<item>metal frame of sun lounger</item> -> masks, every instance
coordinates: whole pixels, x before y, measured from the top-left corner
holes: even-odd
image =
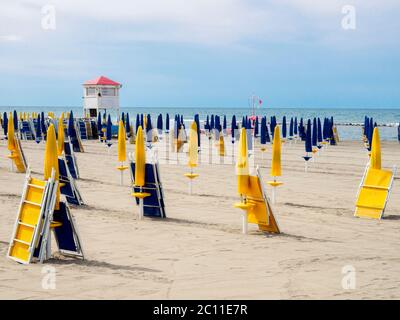
[[[26,171],[28,170],[28,166],[25,155],[23,151],[20,139],[17,137],[15,137],[15,138],[17,145],[19,155],[25,168],[25,172]]]
[[[392,171],[392,175],[388,188],[387,187],[388,192],[381,214],[380,218],[381,220],[384,216],[385,210],[391,194],[394,181],[394,178],[397,173],[397,167],[393,164]],[[364,172],[361,182],[359,186],[356,198],[356,202],[357,202],[362,188],[363,188],[365,179],[369,169],[370,163],[367,163]],[[357,217],[357,205],[354,212],[354,216]]]
[[[40,263],[42,263],[46,260],[50,258],[51,251],[49,252],[48,244],[50,233],[50,226],[52,219],[56,201],[58,184],[58,181],[54,179],[55,172],[53,168],[52,173],[52,178],[53,182],[50,186],[49,196],[46,200],[46,209],[44,213],[44,221],[42,231],[41,233],[42,239],[38,256]]]

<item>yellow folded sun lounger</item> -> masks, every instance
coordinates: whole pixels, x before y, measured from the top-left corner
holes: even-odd
[[[356,204],[355,216],[374,219],[381,219],[383,216],[393,183],[396,168],[394,167],[392,171],[372,168],[367,165],[363,178],[361,182]]]

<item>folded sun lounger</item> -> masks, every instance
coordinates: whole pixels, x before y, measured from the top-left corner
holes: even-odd
[[[166,218],[164,196],[160,178],[160,172],[159,167],[157,162],[153,164],[146,164],[145,171],[145,185],[142,189],[142,191],[150,194],[150,196],[144,198],[144,216],[149,217]],[[134,183],[135,177],[135,162],[130,162],[130,168],[132,183]],[[139,192],[141,188],[133,186],[133,192]],[[137,205],[139,205],[139,200],[140,199],[136,198]]]
[[[395,166],[392,171],[379,169],[374,169],[367,166],[360,185],[356,203],[355,216],[358,217],[362,217],[374,219],[382,219],[390,194],[393,183],[395,173],[397,172]]]

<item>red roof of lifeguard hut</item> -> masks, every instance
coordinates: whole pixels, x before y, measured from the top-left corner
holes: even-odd
[[[104,76],[101,76],[95,79],[86,81],[84,84],[85,85],[106,85],[117,86],[121,86],[121,84],[110,79]]]

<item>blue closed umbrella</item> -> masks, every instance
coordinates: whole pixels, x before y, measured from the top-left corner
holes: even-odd
[[[211,130],[215,128],[215,124],[214,115],[211,115],[210,128]]]
[[[312,132],[312,145],[313,147],[317,147],[317,141],[318,143],[317,134],[317,123],[316,118],[313,119]]]
[[[225,132],[227,128],[227,124],[226,115],[224,115],[223,122],[223,128],[224,132]]]
[[[152,127],[151,118],[150,114],[147,114],[146,130],[146,132],[148,132],[152,130]]]
[[[231,127],[231,131],[232,143],[236,142],[235,141],[235,130],[237,130],[236,116],[234,115],[232,116]]]
[[[126,130],[127,137],[130,137],[131,133],[131,129],[130,122],[129,113],[126,113],[125,132]]]
[[[204,127],[205,130],[210,131],[210,126],[209,117],[207,114],[206,121]]]
[[[257,115],[255,121],[254,133],[254,137],[258,137],[259,133],[259,120]]]
[[[322,146],[321,144],[323,140],[322,139],[322,128],[320,118],[318,118],[317,121],[317,134],[318,148],[321,148]]]
[[[289,139],[292,139],[294,134],[294,123],[293,118],[292,116],[290,120],[289,131]]]
[[[167,113],[166,116],[166,131],[168,134],[170,127],[170,122],[169,113]]]
[[[41,118],[40,114],[38,114],[36,128],[36,137],[35,139],[36,143],[40,143],[41,139],[42,139],[41,122]]]
[[[140,116],[141,115],[137,114],[136,119],[136,125],[135,130],[136,128],[135,132],[137,133],[138,129],[139,128],[141,124],[140,123]]]
[[[297,136],[298,134],[298,124],[297,117],[295,117],[294,122],[294,135]]]
[[[6,112],[4,112],[3,115],[3,130],[5,137],[7,137],[8,131],[8,117]]]
[[[299,129],[298,127],[299,132],[299,136],[303,142],[304,141],[306,140],[306,131],[304,125],[303,118],[300,119]]]
[[[286,120],[286,116],[284,116],[282,122],[282,137],[285,139],[287,135],[287,127]]]
[[[157,120],[157,128],[160,134],[163,130],[163,123],[162,114],[159,114]]]
[[[107,120],[106,131],[106,137],[107,145],[109,148],[112,144],[112,126],[111,117],[109,113]]]
[[[142,128],[142,130],[145,130],[144,125],[144,115],[142,114],[140,114],[140,125]]]
[[[101,114],[99,111],[97,119],[97,128],[98,134],[100,141],[102,141],[101,137],[103,136],[102,127],[102,121]]]
[[[267,143],[267,130],[266,117],[263,117],[261,120],[260,137],[260,142],[263,146],[264,145]]]
[[[305,149],[306,155],[303,157],[307,163],[312,157],[310,155],[311,152],[312,154],[312,134],[311,121],[309,118],[307,124],[307,129],[305,133]]]
[[[201,137],[200,134],[201,134],[200,129],[200,125],[199,114],[197,114],[194,116],[194,120],[196,123],[197,128],[197,132],[198,140],[197,138],[198,143],[198,147],[200,151],[201,140],[200,137]]]
[[[18,116],[16,110],[14,110],[13,115],[13,121],[15,133],[17,133],[18,129]]]
[[[46,137],[47,133],[46,124],[45,126],[45,121],[44,112],[41,112],[41,123],[40,123],[43,136]]]
[[[125,125],[125,114],[126,113],[122,112],[121,119]]]

